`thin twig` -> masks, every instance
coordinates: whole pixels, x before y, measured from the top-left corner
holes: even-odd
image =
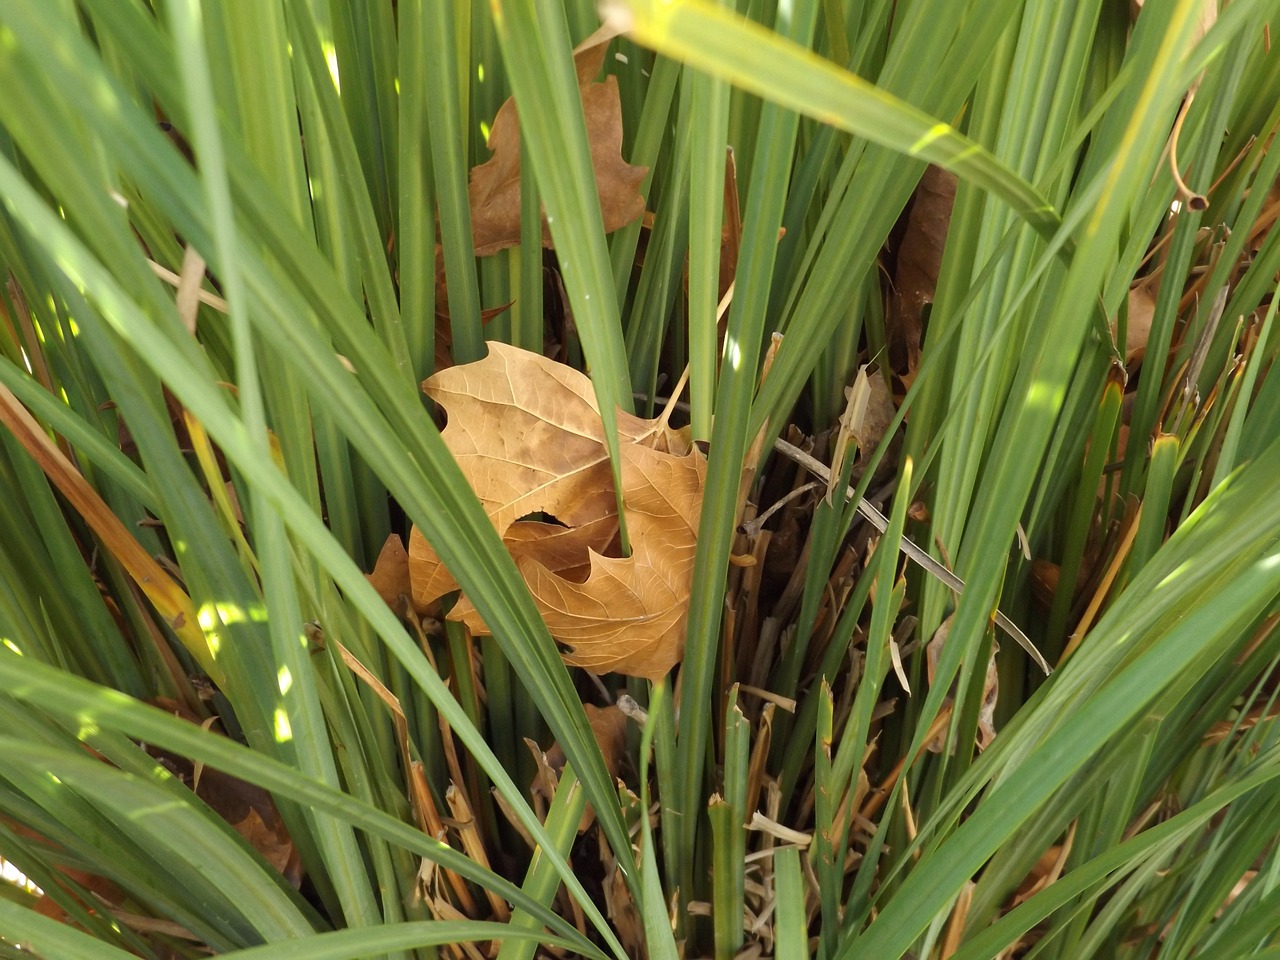
[[[957,594],[964,590],[965,584],[954,574],[908,538],[902,537],[900,543],[901,552]],[[1018,626],[997,609],[994,616],[995,623],[1020,645],[1046,674],[1053,672],[1047,661]],[[804,467],[819,478],[829,481],[830,470],[815,458],[791,444],[779,439],[774,442],[775,450]],[[864,498],[860,498],[857,509],[881,534],[887,531],[888,519],[873,505]],[[852,486],[847,486],[845,495],[846,499],[851,499],[857,494]]]

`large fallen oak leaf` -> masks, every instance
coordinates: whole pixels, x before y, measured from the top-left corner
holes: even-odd
[[[617,532],[616,503],[602,425],[589,378],[540,355],[492,342],[485,360],[444,370],[424,382],[424,390],[447,410],[448,422],[442,436],[524,575],[553,636],[570,650],[569,661],[598,673],[615,671],[653,678],[662,676],[681,656],[706,458],[690,443],[687,432],[620,412],[621,473],[632,557],[603,557]],[[421,608],[458,586],[416,526],[410,536],[409,564],[414,603]],[[473,606],[463,598],[448,615],[479,633],[488,632]],[[533,514],[550,514],[560,525],[523,519]]]
[[[606,549],[616,533],[616,501],[601,420],[590,379],[577,370],[534,353],[491,341],[488,355],[479,361],[442,370],[423,383],[423,390],[449,414],[443,438],[500,535],[505,537],[516,521],[535,513],[549,514],[565,527],[588,531],[576,535],[580,548]],[[409,564],[413,602],[420,608],[459,587],[415,526],[409,539]],[[619,411],[618,423],[621,442],[648,446],[683,456],[692,448],[687,433]],[[551,529],[533,533],[522,529],[515,535],[524,546],[551,537]],[[559,571],[566,565],[538,555],[544,564]],[[512,547],[518,559],[522,550]],[[585,552],[578,563],[586,564]]]
[[[574,58],[591,160],[605,232],[610,233],[640,218],[646,206],[638,190],[649,168],[628,165],[621,154],[623,136],[620,100],[616,77],[610,76],[597,83],[608,42],[618,35],[618,29],[604,26],[575,49]],[[475,254],[487,256],[520,243],[520,135],[515,100],[509,97],[496,114],[487,142],[492,158],[471,170],[469,192]],[[543,224],[543,246],[553,246],[545,220]]]

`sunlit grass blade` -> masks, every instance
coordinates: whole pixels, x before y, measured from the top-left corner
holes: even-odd
[[[641,42],[710,73],[731,80],[736,86],[795,111],[812,115],[866,139],[947,168],[1005,200],[1036,229],[1051,236],[1059,221],[1053,208],[1036,189],[946,123],[933,118],[862,79],[740,17],[700,0],[661,4],[639,0],[616,0],[606,9]]]
[[[312,932],[314,927],[275,874],[243,846],[228,842],[232,832],[228,825],[206,819],[193,806],[177,803],[160,788],[132,775],[117,771],[79,751],[50,751],[47,745],[24,743],[5,737],[0,750],[14,770],[54,771],[58,780],[93,797],[93,803],[123,832],[140,838],[139,848],[168,848],[169,856],[183,856],[193,884],[200,883],[207,898],[220,893],[223,903],[205,902],[211,920],[220,915],[246,939],[283,939]],[[160,837],[182,837],[181,853],[172,843],[164,844]],[[146,819],[136,816],[139,810],[149,811]]]
[[[311,304],[334,329],[357,368],[367,371],[369,389],[402,429],[393,437],[367,394],[354,392],[349,373],[297,318],[295,290],[261,264],[245,258],[251,292],[275,319],[259,329],[307,367],[314,402],[329,410],[369,462],[378,462],[387,483],[466,585],[474,574],[487,584],[467,591],[481,600],[482,610],[495,600],[507,612],[485,611],[485,617],[507,644],[508,659],[528,678],[527,685],[578,771],[589,797],[598,798],[601,821],[614,839],[620,860],[630,859],[615,804],[603,802],[614,794],[568,676],[513,566],[427,419],[410,383],[376,375],[389,366],[385,349],[357,330],[361,323],[342,311],[348,302],[322,270],[303,269],[293,275]],[[283,221],[266,215],[274,207],[248,165],[232,167],[233,184],[247,220],[270,238],[277,256],[308,258],[305,245],[299,245]],[[227,451],[242,439],[225,412],[225,401],[198,376],[184,381],[182,388],[198,395],[183,398]],[[165,195],[176,204],[171,210],[194,240],[207,229],[180,190]],[[133,145],[144,131],[114,107],[99,118],[124,138],[112,142]],[[93,272],[98,293],[114,303],[113,317],[140,317],[107,288],[111,282],[87,263],[76,268]],[[180,170],[144,149],[138,155],[148,167],[160,171],[159,186],[183,177]],[[424,675],[401,630],[383,625],[383,636]],[[185,365],[156,341],[149,359],[172,373]],[[237,460],[242,469],[262,482],[264,466],[251,458]],[[507,643],[530,632],[544,636],[544,644]],[[497,629],[518,606],[520,626],[510,630]],[[77,60],[63,42],[57,48],[80,68],[92,60]],[[505,586],[494,590],[494,570],[505,570]],[[286,521],[311,522],[286,509]],[[191,347],[180,339],[171,346],[189,351]],[[427,490],[432,490],[432,507],[427,508]],[[273,496],[289,495],[275,485]]]

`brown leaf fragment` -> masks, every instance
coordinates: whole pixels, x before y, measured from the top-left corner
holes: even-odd
[[[600,750],[605,767],[611,778],[617,779],[625,750],[626,716],[617,705],[611,705],[603,708],[590,704],[584,704],[592,734]],[[566,761],[562,748],[557,741],[545,754],[545,760],[557,773],[561,772]],[[580,834],[586,831],[596,819],[593,807],[588,803],[584,810],[578,829]],[[538,786],[538,777],[533,786]]]
[[[602,858],[605,869],[605,878],[602,889],[607,916],[628,956],[638,957],[647,955],[643,921],[631,896],[626,874],[621,870],[607,845],[602,845]]]
[[[279,821],[274,829],[266,823],[256,808],[250,808],[244,819],[232,826],[277,872],[287,876],[293,871],[291,867],[295,862],[295,853],[292,841]]]
[[[610,25],[597,31],[575,50],[574,59],[592,164],[605,233],[616,230],[643,216],[645,204],[638,190],[649,169],[627,164],[621,154],[623,134],[620,100],[616,77],[609,76],[596,83],[608,44],[619,32]],[[520,135],[515,101],[511,97],[498,110],[487,143],[493,157],[471,170],[469,189],[475,253],[484,257],[520,243]],[[554,246],[544,219],[543,246]]]
[[[603,430],[590,380],[580,372],[540,356],[493,341],[484,360],[443,370],[424,382],[424,391],[447,411],[449,419],[442,435],[501,536],[519,519],[537,513],[550,514],[569,528],[597,523],[617,512]],[[415,604],[422,606],[457,588],[457,584],[415,526],[410,538],[409,563]]]
[[[1130,289],[1128,295],[1128,315],[1124,350],[1126,363],[1130,364],[1143,359],[1149,338],[1156,304],[1155,292],[1150,283],[1140,281]]]
[[[593,736],[600,750],[605,767],[611,777],[616,779],[619,774],[621,761],[625,753],[625,737],[627,717],[617,705],[599,707],[592,704],[583,704]],[[566,759],[558,741],[545,754],[547,762],[557,771],[561,771]]]
[[[1050,846],[1040,857],[1019,886],[1007,908],[1012,909],[1040,892],[1059,879],[1072,848],[1078,822],[1073,821],[1067,832],[1063,843]]]
[[[408,555],[399,535],[394,533],[389,535],[380,551],[372,573],[364,575],[384,601],[394,610],[399,607],[399,597],[411,595]]]
[[[904,351],[907,376],[913,378],[919,364],[922,335],[921,320],[924,306],[933,302],[958,181],[955,175],[939,167],[930,165],[918,184],[898,253],[890,339],[892,352]],[[895,355],[895,369],[905,369],[897,364]]]
[[[999,649],[998,644],[993,643],[987,666],[978,721],[978,748],[983,751],[994,741],[997,732],[994,727],[994,713],[999,694],[998,671],[995,657]],[[951,628],[954,613],[940,625],[928,645],[926,651],[928,680],[933,683],[937,665]],[[926,743],[927,749],[938,754],[945,748],[946,732],[940,732]],[[945,696],[944,703],[949,705],[953,703],[954,688]]]
[[[867,394],[865,403],[859,411],[859,416],[847,424],[847,429],[856,441],[861,455],[865,459],[874,452],[897,413],[890,387],[881,373],[873,371],[868,376],[868,366],[864,365],[859,372],[859,378],[867,378]]]

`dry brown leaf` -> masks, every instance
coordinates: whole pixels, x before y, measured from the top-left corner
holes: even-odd
[[[400,595],[409,596],[411,593],[408,559],[403,543],[399,535],[394,533],[389,535],[380,551],[372,573],[364,575],[384,601],[393,609],[398,609]]]
[[[890,389],[883,376],[878,372],[867,373],[870,365],[862,365],[855,383],[856,388],[860,381],[865,381],[865,402],[860,403],[855,416],[840,424],[856,441],[863,458],[869,457],[876,449],[897,412]],[[846,388],[846,397],[849,391],[854,388]]]
[[[596,673],[619,672],[656,681],[665,675],[682,656],[706,460],[696,451],[680,457],[632,444],[622,448],[623,497],[633,556],[613,559],[591,552],[591,575],[580,585],[555,575],[536,560],[524,559],[519,566],[553,637],[570,648],[566,661]]]
[[[1150,284],[1140,281],[1130,289],[1128,295],[1128,316],[1126,328],[1125,359],[1127,364],[1143,359],[1149,338],[1156,305],[1155,292]]]
[[[280,823],[274,828],[266,823],[257,809],[251,807],[244,819],[232,826],[278,873],[286,875],[290,873],[295,856],[294,846],[287,832]]]
[[[605,232],[615,231],[644,215],[644,201],[637,191],[649,169],[630,165],[622,157],[622,120],[617,78],[610,76],[596,83],[608,44],[620,31],[607,25],[588,38],[575,50],[574,57],[590,153]],[[469,190],[475,253],[484,257],[520,243],[520,134],[514,98],[507,98],[496,115],[486,144],[494,156],[471,171]],[[550,248],[553,244],[544,219],[543,245]]]
[[[902,369],[896,350],[905,350],[906,383],[913,378],[920,361],[922,330],[921,320],[924,306],[933,302],[958,181],[955,175],[939,167],[931,166],[926,169],[918,185],[900,245],[895,276],[895,293],[892,315],[891,344],[895,347],[895,369]]]
[[[626,874],[620,868],[607,845],[602,845],[602,860],[605,866],[605,878],[602,889],[607,916],[628,956],[638,957],[647,955],[645,934],[643,921],[631,896]]]
[[[440,372],[424,384],[425,391],[445,408],[449,417],[444,439],[522,571],[554,638],[573,649],[568,661],[600,673],[615,671],[652,678],[661,676],[680,658],[706,460],[683,431],[618,412],[624,499],[633,553],[628,559],[602,556],[617,534],[617,506],[601,422],[590,380],[579,372],[541,356],[494,342],[485,360]],[[458,586],[419,530],[415,528],[410,537],[409,566],[414,603],[422,607]],[[487,631],[472,606],[463,601],[449,614],[479,633]],[[563,526],[521,519],[537,513],[550,514]]]
[[[442,247],[438,242],[435,246],[435,280],[434,371],[442,370],[454,364],[452,352],[452,324],[449,308],[447,280],[444,263]],[[506,311],[513,305],[513,300],[499,306],[482,309],[480,315],[481,324],[486,325],[493,319]]]
[[[583,704],[592,733],[600,750],[605,767],[611,778],[618,778],[621,761],[625,753],[625,737],[627,717],[616,704],[601,708],[591,704]],[[562,770],[566,759],[557,741],[545,754],[547,762],[558,772]]]

